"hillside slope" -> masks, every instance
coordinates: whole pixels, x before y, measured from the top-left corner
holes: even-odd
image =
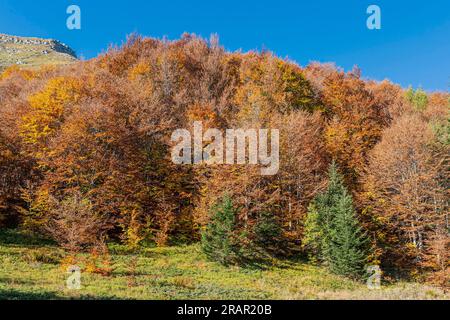
[[[73,62],[77,59],[74,51],[66,45],[56,40],[50,39],[43,39],[27,37],[9,36],[11,35],[0,34],[0,70],[14,64],[27,67],[34,68],[44,65],[53,64],[65,64]]]
[[[403,281],[390,283],[383,277],[381,289],[377,290],[369,290],[363,282],[357,282],[331,274],[323,268],[300,261],[275,260],[274,265],[264,269],[249,269],[234,267],[228,268],[206,260],[198,245],[157,248],[141,248],[140,255],[135,255],[124,246],[110,243],[111,254],[109,266],[113,271],[109,274],[87,272],[83,260],[90,257],[84,253],[76,256],[82,270],[80,291],[66,288],[67,267],[60,263],[67,260],[62,250],[50,244],[14,231],[2,230],[0,234],[0,300],[7,299],[158,299],[295,299],[390,299],[399,300],[422,299],[428,300],[439,299],[449,300],[449,295],[440,289],[422,284]]]

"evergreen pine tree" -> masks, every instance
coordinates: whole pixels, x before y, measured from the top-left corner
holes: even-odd
[[[358,277],[362,274],[367,255],[365,247],[367,241],[362,231],[356,216],[351,196],[345,187],[343,177],[339,174],[334,161],[329,170],[329,182],[327,190],[322,194],[318,195],[310,206],[305,228],[306,247],[310,249],[317,254],[319,259],[329,267],[334,273],[353,277]]]
[[[365,248],[367,240],[364,235],[355,214],[351,195],[346,192],[340,196],[335,205],[335,215],[330,230],[329,238],[331,241],[328,248],[329,263],[331,270],[335,273],[351,277],[360,277],[364,272],[364,265],[366,261],[367,255]]]
[[[213,260],[225,265],[228,265],[234,262],[237,258],[237,253],[238,249],[234,238],[235,218],[236,210],[233,206],[232,199],[228,196],[224,196],[221,201],[212,208],[212,217],[210,222],[206,227],[205,231],[202,234],[202,239],[201,243],[203,251],[209,259]]]
[[[304,235],[303,239],[302,244],[303,249],[307,251],[309,259],[313,262],[316,262],[320,260],[325,260],[321,257],[322,249],[323,229],[319,222],[319,213],[316,205],[313,201],[309,206],[304,228]]]

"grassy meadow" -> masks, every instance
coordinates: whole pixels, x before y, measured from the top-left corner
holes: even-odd
[[[43,66],[48,65],[55,66],[68,64],[76,61],[76,58],[68,54],[55,51],[49,44],[33,44],[11,43],[0,43],[0,71],[12,65],[17,65],[29,69],[36,70]]]
[[[410,282],[398,281],[382,282],[381,290],[369,290],[364,284],[331,274],[324,269],[302,261],[274,261],[272,266],[265,269],[226,267],[206,260],[198,245],[181,246],[162,248],[144,248],[137,253],[131,252],[123,246],[110,243],[110,260],[112,272],[106,275],[96,273],[82,272],[80,290],[68,289],[65,282],[69,275],[64,265],[65,253],[51,242],[31,237],[17,231],[5,230],[0,232],[0,299],[195,299],[390,299],[449,299],[450,295],[437,288]]]

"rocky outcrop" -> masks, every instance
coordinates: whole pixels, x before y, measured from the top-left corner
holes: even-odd
[[[45,65],[55,65],[68,64],[78,60],[77,59],[75,51],[65,44],[53,39],[43,39],[32,37],[24,37],[0,34],[0,71],[12,65],[19,65],[25,68],[39,68]]]
[[[65,44],[53,39],[44,39],[28,37],[10,36],[11,35],[0,34],[0,45],[5,44],[17,44],[21,45],[40,46],[48,46],[52,50],[56,52],[61,53],[67,54],[75,58],[77,57],[75,51]]]

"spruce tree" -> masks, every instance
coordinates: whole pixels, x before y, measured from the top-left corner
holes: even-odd
[[[319,213],[316,205],[313,201],[309,206],[304,228],[304,235],[302,243],[303,248],[308,254],[309,259],[313,262],[317,262],[321,260],[324,260],[320,253],[322,253],[323,229],[319,221]]]
[[[329,182],[327,190],[315,198],[309,209],[308,217],[306,221],[305,232],[306,245],[318,254],[318,258],[334,273],[352,277],[358,277],[362,275],[367,255],[366,248],[366,244],[367,240],[359,225],[353,205],[352,197],[345,187],[343,177],[338,173],[336,164],[333,162],[329,171]]]
[[[330,244],[328,248],[329,264],[332,271],[339,274],[351,277],[360,277],[364,272],[364,266],[367,257],[366,246],[367,241],[356,218],[351,195],[345,192],[338,200],[335,205],[336,211],[330,230]]]
[[[237,258],[237,253],[238,249],[236,243],[234,232],[235,224],[235,218],[236,210],[233,205],[231,198],[226,195],[211,210],[212,215],[211,220],[202,234],[202,239],[201,243],[203,251],[209,259],[216,261],[224,265],[228,265],[234,262]]]

